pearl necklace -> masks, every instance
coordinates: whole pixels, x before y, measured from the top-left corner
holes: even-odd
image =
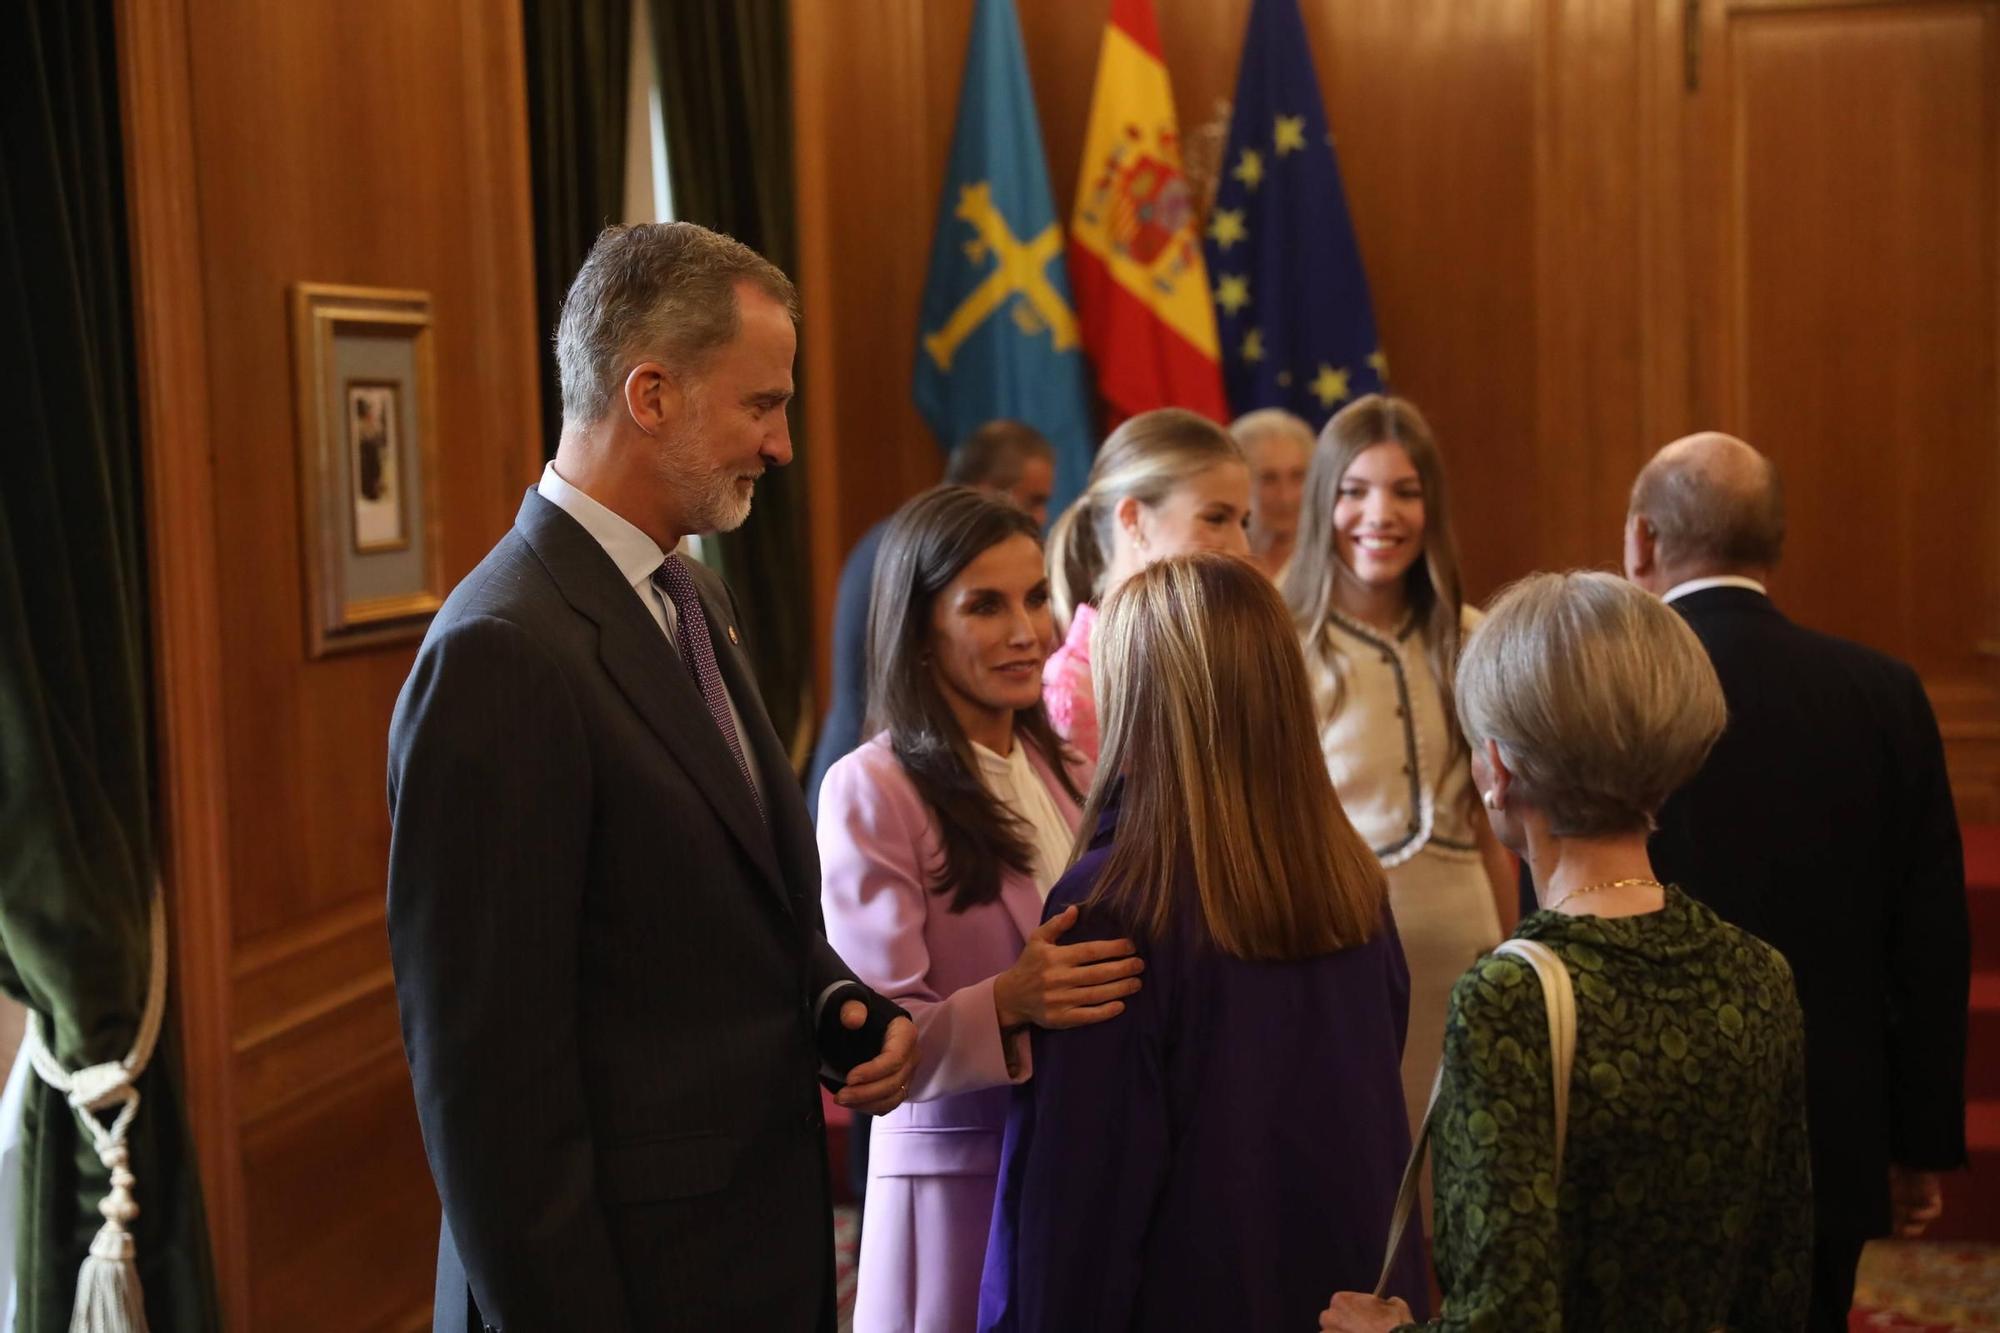
[[[1591,893],[1625,887],[1649,887],[1664,890],[1665,885],[1655,879],[1639,877],[1614,880],[1590,885],[1574,890],[1557,900],[1546,905],[1546,910],[1554,910],[1576,897]]]

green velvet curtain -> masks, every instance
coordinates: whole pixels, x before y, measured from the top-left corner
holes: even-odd
[[[648,0],[660,79],[668,168],[676,217],[722,231],[750,245],[796,278],[797,255],[789,71],[789,27],[785,0]],[[810,588],[804,558],[806,521],[803,456],[789,467],[769,474],[760,482],[751,516],[742,528],[705,544],[738,597],[749,623],[749,648],[765,702],[780,736],[799,760],[809,739],[800,730],[811,718]],[[795,452],[804,453],[797,406],[791,421]]]
[[[137,1029],[148,975],[148,905],[154,877],[145,563],[111,0],[14,0],[0,9],[0,358],[6,376],[5,479],[0,485],[0,986],[38,1012],[56,1057],[69,1069],[123,1057]],[[143,1099],[129,1139],[141,1213],[135,1231],[151,1327],[193,1333],[218,1327],[199,1184],[177,1078],[172,1022],[138,1088]],[[79,1267],[97,1227],[108,1175],[61,1095],[34,1079],[26,1103],[17,1327],[30,1333],[67,1330]]]
[[[562,299],[601,229],[622,220],[632,0],[523,0],[523,16],[530,134],[538,327],[541,334],[543,456],[554,457],[563,418],[552,339]]]

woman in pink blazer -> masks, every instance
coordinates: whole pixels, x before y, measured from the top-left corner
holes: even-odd
[[[818,828],[828,938],[859,977],[905,1006],[918,1025],[921,1057],[903,1107],[873,1124],[854,1328],[860,1333],[950,1333],[973,1328],[1010,1085],[1031,1077],[1027,1027],[1072,1027],[1117,1017],[1143,966],[1129,940],[1061,946],[1075,909],[1041,923],[1045,896],[1070,859],[1088,765],[1056,739],[1041,709],[1041,673],[1053,636],[1038,530],[1026,513],[966,488],[943,487],[913,499],[891,522],[883,540],[872,591],[869,644],[870,724],[884,730],[829,770],[821,788]]]

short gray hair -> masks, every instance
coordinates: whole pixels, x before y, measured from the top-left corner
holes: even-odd
[[[1714,459],[1664,452],[1644,466],[1634,483],[1629,504],[1629,515],[1644,518],[1653,529],[1661,563],[1671,568],[1705,563],[1734,567],[1770,568],[1778,564],[1786,532],[1782,487],[1775,464],[1746,445],[1742,447],[1748,468],[1720,469]]]
[[[1282,408],[1264,408],[1251,411],[1235,419],[1228,427],[1230,435],[1247,454],[1254,442],[1273,435],[1289,436],[1295,439],[1310,453],[1316,442],[1317,434],[1309,423],[1295,414]]]
[[[600,234],[565,296],[555,337],[564,416],[567,423],[587,426],[604,418],[627,371],[636,361],[659,358],[676,370],[698,375],[711,354],[737,337],[741,323],[735,287],[748,281],[787,309],[795,321],[798,315],[796,289],[780,269],[739,241],[691,223],[672,222],[611,226]]]
[[[1493,739],[1525,799],[1547,815],[1553,834],[1566,837],[1603,836],[1647,830],[1660,805],[1699,770],[1726,722],[1726,707],[1718,678],[1699,639],[1676,612],[1636,586],[1607,573],[1591,572],[1533,574],[1505,589],[1464,647],[1456,677],[1457,707],[1467,737],[1476,751]]]

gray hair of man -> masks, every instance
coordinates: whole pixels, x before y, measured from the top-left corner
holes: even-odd
[[[1727,709],[1717,676],[1700,641],[1679,615],[1641,588],[1605,572],[1533,574],[1504,589],[1464,647],[1456,675],[1457,714],[1475,752],[1494,741],[1522,800],[1541,811],[1556,837],[1599,838],[1650,830],[1658,808],[1699,769],[1724,727]]]
[[[1038,456],[1054,461],[1054,449],[1048,439],[1032,425],[1012,419],[994,419],[976,428],[952,451],[947,462],[944,479],[946,483],[1005,490],[1019,483],[1028,458]]]
[[[555,337],[565,424],[581,427],[593,425],[609,413],[624,378],[638,362],[657,359],[677,374],[698,376],[713,353],[737,338],[742,323],[735,288],[749,282],[798,318],[797,289],[778,267],[739,241],[691,223],[672,222],[611,226],[600,234],[565,296]]]
[[[1264,408],[1252,411],[1237,418],[1228,427],[1229,433],[1247,455],[1257,442],[1272,436],[1288,436],[1298,441],[1309,454],[1316,442],[1317,434],[1309,423],[1295,414],[1282,408]]]
[[[1643,468],[1634,482],[1628,508],[1628,524],[1643,521],[1651,531],[1659,565],[1686,578],[1748,570],[1769,570],[1779,562],[1786,530],[1782,488],[1778,472],[1771,460],[1740,439],[1718,433],[1706,432],[1678,440],[1662,448]]]

